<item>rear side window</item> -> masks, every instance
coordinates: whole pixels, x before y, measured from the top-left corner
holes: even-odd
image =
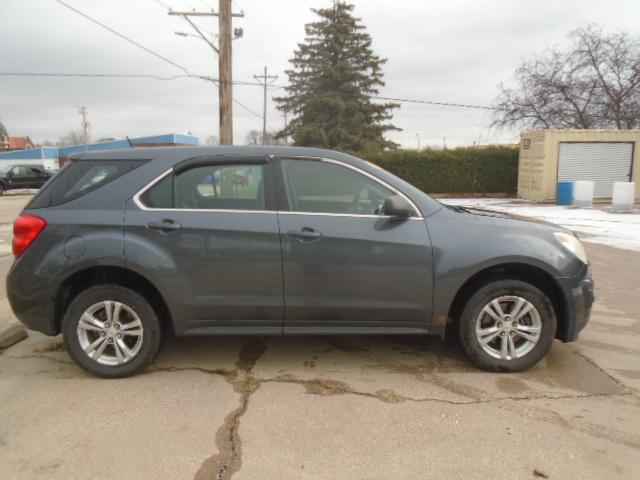
[[[173,208],[173,175],[168,175],[154,186],[145,192],[140,198],[141,202],[146,206],[150,208]]]
[[[59,205],[80,197],[103,186],[143,164],[148,160],[79,160],[71,162],[53,177],[30,203],[28,208],[40,208]]]
[[[266,201],[264,185],[264,165],[246,164],[234,164],[232,165],[208,165],[195,167],[181,172],[176,175],[168,175],[163,179],[140,196],[141,203],[150,208],[200,209],[211,210],[266,210]]]

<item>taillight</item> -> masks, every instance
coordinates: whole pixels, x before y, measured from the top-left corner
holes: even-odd
[[[23,254],[35,240],[47,225],[46,221],[40,217],[29,215],[18,216],[14,222],[13,229],[13,253],[15,258],[17,258]]]

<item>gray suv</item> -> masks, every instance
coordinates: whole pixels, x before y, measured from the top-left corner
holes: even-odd
[[[62,333],[70,355],[88,371],[103,377],[123,377],[145,369],[155,358],[164,332],[172,328],[176,335],[277,334],[415,334],[456,335],[473,363],[491,371],[518,371],[534,365],[548,352],[554,339],[573,342],[588,320],[594,297],[589,264],[579,239],[561,227],[487,211],[447,207],[402,180],[366,161],[334,151],[288,147],[194,148],[182,147],[82,153],[74,158],[29,203],[14,224],[14,263],[7,278],[7,294],[14,313],[28,327],[52,336]]]

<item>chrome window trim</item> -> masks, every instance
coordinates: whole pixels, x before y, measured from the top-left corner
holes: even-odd
[[[364,214],[352,214],[336,213],[314,212],[303,212],[281,211],[276,212],[281,215],[295,215],[318,216],[345,217],[362,218],[388,219],[392,219],[396,218],[400,219],[402,217],[397,217],[386,215]],[[401,219],[405,220],[423,220],[423,217],[412,216],[403,218]]]
[[[342,217],[369,218],[396,218],[388,215],[356,214],[335,213],[317,212],[301,212],[270,210],[246,210],[224,209],[193,209],[171,208],[154,208],[145,206],[140,199],[143,194],[173,172],[174,168],[173,166],[144,186],[133,196],[133,201],[135,205],[143,211],[174,212],[180,211],[187,212],[239,213],[250,213],[296,215],[308,215]],[[412,200],[408,198],[405,194],[381,179],[359,168],[341,161],[319,157],[295,156],[279,156],[279,158],[288,159],[306,159],[320,161],[339,165],[357,172],[371,179],[394,193],[403,197],[419,215],[412,216],[407,218],[412,220],[416,219],[423,220],[423,218],[420,211]]]

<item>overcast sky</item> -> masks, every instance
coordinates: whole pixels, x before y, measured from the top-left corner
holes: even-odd
[[[374,52],[389,60],[385,67],[386,85],[380,94],[386,96],[483,105],[491,104],[499,82],[507,80],[521,60],[552,46],[566,42],[567,31],[593,21],[613,30],[624,30],[635,36],[640,35],[640,3],[636,0],[546,0],[528,1],[500,0],[437,1],[413,0],[355,0],[356,11],[372,36]],[[16,78],[0,77],[0,119],[12,135],[29,135],[34,141],[54,140],[80,125],[78,106],[88,107],[92,139],[190,132],[203,140],[218,131],[218,107],[216,86],[190,78],[161,81],[149,79],[118,79]],[[169,76],[184,73],[179,69],[135,47],[52,0],[0,0],[0,72],[133,73]],[[202,40],[174,35],[174,31],[189,31],[189,26],[180,17],[168,16],[164,3],[176,10],[217,6],[216,0],[64,0],[71,5],[195,73],[217,76],[217,57]],[[244,36],[234,42],[234,80],[250,81],[268,65],[270,73],[279,75],[278,84],[286,82],[284,73],[296,45],[304,36],[304,24],[315,19],[309,8],[330,5],[329,0],[234,0],[234,11],[245,11],[245,18],[234,19],[234,27],[244,28]],[[395,111],[394,124],[403,129],[388,136],[406,147],[415,148],[420,137],[421,145],[441,145],[445,136],[448,146],[516,141],[516,132],[495,133],[488,129],[490,118],[485,111],[407,104]],[[235,143],[244,143],[247,131],[261,128],[261,119],[234,104]],[[262,111],[262,91],[260,87],[235,85],[234,98],[259,115]],[[268,122],[270,129],[281,129],[284,119],[269,101]],[[198,24],[215,34],[217,18],[204,17]],[[281,94],[282,90],[271,90],[269,96]]]

